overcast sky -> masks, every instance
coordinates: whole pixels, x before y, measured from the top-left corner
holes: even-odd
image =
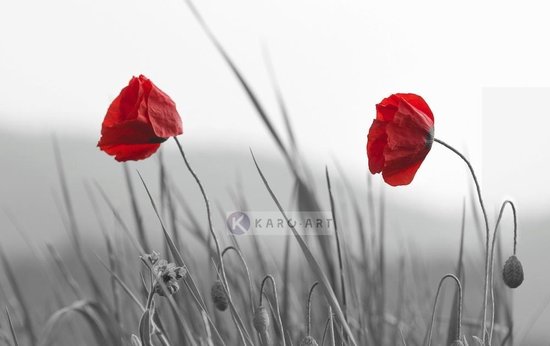
[[[236,0],[232,1],[198,1],[197,6],[267,106],[278,128],[283,131],[283,123],[277,109],[262,56],[262,45],[268,46],[302,149],[312,161],[323,163],[338,159],[356,179],[363,180],[366,167],[365,142],[376,103],[393,92],[414,92],[422,95],[431,106],[436,118],[436,136],[452,144],[469,155],[483,180],[492,179],[488,194],[497,201],[503,196],[511,195],[537,209],[550,205],[542,192],[550,192],[548,184],[534,188],[530,186],[536,179],[543,180],[548,168],[545,138],[548,125],[547,108],[544,99],[530,98],[524,87],[547,87],[550,76],[547,36],[550,26],[544,5],[532,2],[484,2],[295,1]],[[275,150],[273,143],[239,86],[197,24],[183,1],[119,1],[29,0],[0,3],[0,126],[11,131],[35,133],[46,132],[77,134],[94,142],[98,136],[102,119],[109,104],[132,75],[145,74],[176,101],[184,122],[184,140],[195,145],[232,145],[247,151],[249,147]],[[449,152],[435,146],[411,186],[389,191],[390,197],[407,201],[418,198],[433,199],[436,206],[452,210],[459,207],[468,185],[465,166]],[[510,113],[505,105],[491,114],[496,105],[514,101],[515,92],[505,98],[493,93],[492,105],[483,104],[490,87],[512,87],[528,99],[531,111]],[[483,143],[515,142],[499,160],[485,160],[482,155],[493,155],[482,148]],[[533,137],[539,139],[536,146],[531,145]],[[500,151],[497,144],[489,151]],[[488,178],[487,171],[497,173]]]

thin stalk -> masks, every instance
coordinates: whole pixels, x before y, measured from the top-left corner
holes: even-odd
[[[214,231],[213,226],[210,203],[203,186],[200,180],[190,165],[185,154],[181,145],[177,137],[173,137],[177,145],[181,155],[187,168],[193,177],[199,187],[205,203],[207,215],[208,227],[213,240],[214,240],[218,257],[218,262],[220,266],[221,275],[225,286],[227,287],[227,281],[224,264],[223,260],[220,245],[217,236]]]
[[[340,275],[340,286],[342,297],[342,305],[344,316],[347,322],[347,303],[346,290],[343,265],[341,244],[338,230],[335,206],[329,174],[327,166],[325,172],[329,195],[331,211],[335,231],[338,259]]]
[[[174,298],[163,281],[164,280],[158,280],[154,278],[153,269],[152,265],[141,256],[140,260],[149,271],[151,276],[150,281],[150,287],[147,300],[146,305],[143,309],[143,312],[150,311],[151,316],[151,320],[153,324],[153,329],[156,335],[164,346],[168,346],[169,344],[165,334],[153,317],[155,308],[154,307],[155,284],[158,284],[163,292],[176,318],[181,325],[185,336],[192,344],[195,344],[186,322],[181,315]],[[218,335],[223,345],[225,345],[219,334]],[[204,309],[200,311],[206,313]],[[186,275],[189,275],[188,271]],[[154,206],[156,212],[156,205],[155,207]]]
[[[379,224],[380,231],[379,240],[379,283],[378,287],[380,291],[378,325],[379,340],[378,341],[381,345],[384,341],[385,333],[385,320],[386,298],[386,289],[385,280],[386,276],[385,274],[386,270],[385,261],[385,199],[384,190],[381,188],[380,195]]]
[[[28,303],[25,299],[22,291],[18,282],[14,271],[1,247],[0,248],[0,260],[3,264],[7,280],[10,284],[13,293],[20,308],[23,321],[23,325],[26,333],[28,335],[29,339],[31,345],[36,345],[37,341],[35,333],[33,328],[31,316],[29,308]]]
[[[323,330],[323,333],[321,341],[321,346],[323,346],[325,345],[325,341],[327,337],[329,330],[330,317],[326,319],[325,326]]]
[[[55,158],[63,200],[66,209],[69,222],[70,235],[71,235],[76,254],[79,261],[83,268],[88,280],[90,282],[96,301],[103,301],[103,293],[96,279],[83,251],[81,235],[78,225],[74,208],[69,190],[62,159],[62,157],[58,142],[56,137],[53,137],[53,143]]]
[[[513,216],[514,232],[513,255],[516,255],[517,245],[517,215],[515,206],[513,202],[509,200],[505,200],[502,204],[500,210],[496,223],[493,235],[491,250],[490,275],[490,281],[491,301],[492,305],[491,316],[491,326],[489,334],[489,346],[491,343],[492,339],[495,315],[494,312],[495,307],[494,296],[494,254],[497,234],[504,211],[507,204],[511,207]]]
[[[5,309],[9,325],[10,330],[13,340],[15,346],[19,346],[19,344],[16,332],[14,327],[12,321],[8,308],[6,307]]]
[[[288,315],[289,317],[290,291],[290,256],[291,238],[289,235],[285,240],[284,252],[283,273],[283,319],[287,324],[289,320]]]
[[[247,278],[249,286],[249,297],[251,308],[252,314],[254,314],[254,307],[253,288],[252,281],[249,269],[247,264],[240,250],[236,248],[233,246],[229,246],[224,249],[222,253],[222,259],[223,257],[227,251],[232,250],[238,255],[245,271]]]
[[[262,304],[262,300],[265,283],[268,281],[272,282],[271,283],[274,296],[275,304],[275,308],[278,322],[280,330],[281,336],[282,346],[286,346],[285,336],[284,329],[281,318],[280,313],[279,304],[276,285],[275,281],[272,275],[266,275],[262,281],[261,285],[259,306],[263,305]]]
[[[123,164],[124,173],[127,187],[129,195],[132,208],[132,211],[136,225],[137,232],[138,238],[141,244],[145,251],[145,253],[149,253],[151,248],[147,238],[143,222],[143,218],[137,202],[137,199],[135,191],[129,169],[127,164]]]
[[[319,283],[315,282],[311,287],[309,291],[307,303],[306,308],[306,336],[310,336],[311,334],[311,305],[312,295],[315,288]]]
[[[184,276],[183,280],[186,286],[189,290],[199,308],[200,309],[206,311],[206,307],[195,282],[184,261],[183,258],[176,247],[163,222],[153,198],[147,186],[140,173],[138,171],[138,174],[148,196],[152,207],[156,215],[162,229],[164,235],[170,246],[170,249],[178,265],[184,267],[187,271],[187,275]],[[223,339],[218,335],[219,340],[223,343]],[[177,309],[174,304],[174,311],[177,311]],[[215,327],[212,321],[210,322],[215,329]],[[173,301],[172,297],[169,301]],[[190,281],[188,283],[187,277]]]
[[[190,165],[188,161],[181,145],[177,137],[173,137],[176,143],[187,168],[193,177],[199,187],[205,203],[207,215],[208,225],[211,237],[214,241],[218,258],[218,261],[220,265],[220,270],[223,284],[227,293],[230,303],[232,300],[229,290],[228,280],[225,272],[225,268],[222,256],[220,245],[217,237],[214,231],[213,226],[210,203],[203,186],[199,178]],[[247,331],[241,323],[239,323],[239,328],[243,328],[242,332],[247,336],[248,341],[251,341]]]
[[[336,346],[335,337],[334,325],[332,309],[329,304],[329,323],[330,341],[330,346]]]
[[[427,346],[431,346],[432,332],[435,319],[435,316],[438,299],[442,286],[443,282],[448,278],[452,279],[456,282],[459,292],[458,314],[457,331],[457,339],[461,339],[461,335],[462,331],[461,332],[462,318],[462,286],[459,279],[453,274],[446,274],[440,281],[437,291],[434,303],[432,312],[432,316],[428,334]]]
[[[327,277],[314,257],[311,251],[296,229],[291,223],[287,215],[280,202],[275,195],[265,176],[260,168],[256,159],[251,151],[252,158],[259,175],[266,189],[286,222],[289,226],[303,253],[308,263],[318,279],[320,280],[325,296],[335,312],[335,313],[345,332],[348,336],[352,345],[356,346],[357,344],[351,330],[350,326],[345,320],[342,310]]]
[[[262,50],[265,63],[272,86],[280,111],[282,115],[289,139],[291,152],[296,153],[297,149],[296,137],[293,130],[291,125],[289,113],[276,76],[267,46],[264,45]]]
[[[241,85],[252,104],[273,138],[286,160],[290,169],[291,169],[296,177],[299,176],[291,156],[271,121],[267,112],[252,88],[229,55],[225,48],[211,29],[204,18],[199,11],[192,0],[183,0],[187,5],[189,9],[199,24],[201,28],[228,66]]]
[[[471,164],[467,158],[457,150],[453,147],[441,140],[434,138],[434,142],[438,143],[450,150],[462,159],[466,163],[474,181],[478,198],[479,203],[483,214],[486,232],[485,265],[484,295],[483,300],[483,309],[482,332],[482,340],[485,345],[486,339],[486,325],[487,307],[488,293],[490,252],[489,251],[490,234],[489,225],[487,214],[483,200],[479,183],[477,177],[473,168]]]

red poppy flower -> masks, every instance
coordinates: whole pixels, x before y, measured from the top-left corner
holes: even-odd
[[[161,143],[169,138],[183,133],[181,119],[171,98],[157,87],[145,76],[141,75],[137,77],[132,77],[129,83],[112,102],[103,121],[100,140],[97,145],[101,150],[112,156],[118,161],[139,160],[147,158],[157,151]]]
[[[377,115],[370,128],[368,136],[367,151],[369,163],[369,169],[372,174],[382,173],[385,182],[393,186],[406,185],[411,182],[424,159],[430,150],[434,139],[434,117],[429,107],[422,97],[414,94],[393,94],[376,105]]]

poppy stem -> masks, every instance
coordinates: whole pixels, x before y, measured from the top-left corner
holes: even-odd
[[[178,139],[174,135],[174,139],[177,145],[181,155],[188,170],[191,174],[198,185],[202,195],[206,206],[207,217],[209,230],[216,247],[217,257],[218,255],[218,261],[220,264],[220,269],[222,281],[229,300],[232,311],[234,313],[234,308],[232,302],[231,296],[229,291],[229,287],[224,265],[222,253],[220,246],[219,241],[214,231],[211,212],[210,203],[203,186],[200,180],[188,161],[181,145]],[[243,326],[237,319],[237,316],[234,316],[238,328],[243,338],[243,344],[247,346],[247,344],[242,333],[245,333],[248,340],[251,340]]]
[[[307,304],[306,308],[307,312],[306,319],[307,317],[306,326],[306,336],[311,336],[311,307],[312,295],[316,286],[320,283],[319,282],[315,282],[311,287],[308,296]]]
[[[513,255],[516,256],[517,236],[517,215],[515,205],[511,200],[505,200],[502,204],[499,213],[494,229],[491,250],[490,278],[491,290],[492,311],[491,316],[491,327],[488,341],[491,345],[493,331],[494,321],[494,307],[495,305],[493,293],[494,287],[494,258],[495,246],[497,237],[497,233],[500,225],[506,205],[509,205],[512,210],[513,217],[514,233]]]
[[[193,177],[199,187],[205,203],[207,215],[208,223],[209,230],[214,241],[218,255],[218,259],[220,264],[220,268],[224,284],[227,284],[227,280],[225,275],[224,264],[218,239],[214,231],[213,226],[211,212],[210,203],[203,186],[200,180],[192,168],[189,162],[177,137],[173,137],[176,143],[183,159],[187,168]]]
[[[433,326],[435,321],[435,316],[437,304],[440,292],[443,284],[445,280],[449,278],[454,280],[457,286],[458,292],[458,301],[457,322],[456,339],[460,341],[462,332],[461,330],[462,322],[462,308],[463,292],[461,283],[459,279],[455,275],[451,274],[447,274],[442,277],[439,283],[433,307],[431,321],[429,329],[427,336],[427,345],[431,346],[433,330]]]
[[[483,304],[482,336],[482,338],[485,345],[486,335],[486,327],[487,305],[488,294],[489,272],[490,253],[489,252],[490,235],[489,224],[487,215],[478,180],[474,170],[471,164],[467,158],[455,148],[441,140],[434,138],[434,142],[438,143],[450,150],[462,159],[466,164],[471,174],[475,184],[479,202],[482,212],[484,220],[486,232],[485,267],[484,293]]]

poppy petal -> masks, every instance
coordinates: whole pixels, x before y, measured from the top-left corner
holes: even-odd
[[[375,119],[388,122],[392,121],[395,114],[398,108],[399,103],[399,99],[396,95],[392,95],[382,100],[379,104],[376,105],[377,114]]]
[[[395,150],[404,149],[412,149],[418,151],[424,148],[428,143],[428,139],[431,133],[432,128],[422,120],[418,120],[419,116],[405,112],[397,112],[392,122],[387,124],[386,132],[387,136],[388,147]]]
[[[409,93],[404,93],[400,94],[397,94],[399,97],[411,106],[415,108],[419,111],[425,114],[430,119],[433,127],[434,118],[433,114],[430,108],[424,99],[420,96],[415,94]]]
[[[415,175],[422,163],[422,161],[418,161],[410,166],[404,168],[398,171],[393,172],[391,171],[386,171],[382,172],[383,178],[386,183],[392,186],[396,186],[407,185],[411,183]]]
[[[367,150],[369,169],[372,174],[379,173],[381,172],[384,166],[385,161],[384,156],[384,149],[386,145],[387,141],[386,127],[386,123],[375,119],[372,124],[369,131],[368,135]]]
[[[102,134],[98,145],[99,147],[122,144],[142,144],[161,143],[166,139],[156,136],[148,123],[140,120],[132,120],[134,121],[129,121],[109,127],[104,127],[102,130]]]
[[[103,146],[101,149],[110,155],[115,156],[115,160],[122,162],[132,160],[141,160],[149,157],[157,151],[160,146],[160,143],[156,143],[152,144],[124,144]]]
[[[153,85],[148,96],[147,102],[149,119],[155,133],[158,137],[167,138],[179,135],[183,133],[182,124],[181,119],[176,109],[176,105],[170,97]]]

